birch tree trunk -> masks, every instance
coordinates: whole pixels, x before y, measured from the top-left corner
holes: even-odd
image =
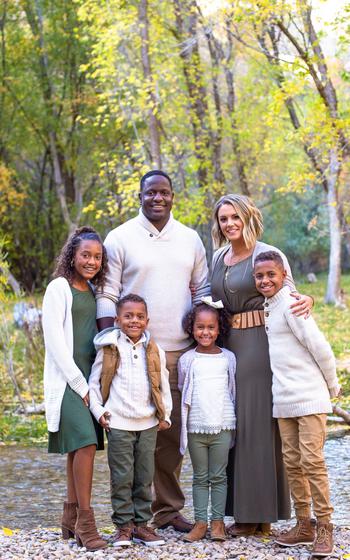
[[[159,169],[162,167],[161,156],[160,129],[156,113],[158,105],[155,92],[149,52],[149,32],[148,9],[148,0],[140,0],[139,7],[139,18],[141,41],[141,58],[144,76],[146,84],[146,88],[149,100],[148,121],[148,126],[150,138],[150,152],[152,165]]]
[[[339,213],[338,190],[338,182],[340,167],[336,151],[332,150],[330,154],[329,166],[327,175],[328,188],[327,199],[329,219],[330,242],[329,265],[329,269],[325,302],[330,304],[341,305],[341,292],[340,287],[341,265],[341,225]]]

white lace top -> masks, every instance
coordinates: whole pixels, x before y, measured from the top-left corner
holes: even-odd
[[[216,354],[204,354],[196,352],[193,364],[193,387],[192,400],[188,415],[188,421],[187,428],[189,433],[206,433],[213,434],[218,433],[222,430],[230,430],[235,428],[235,421],[234,404],[230,395],[229,389],[228,368],[228,360],[224,353]]]

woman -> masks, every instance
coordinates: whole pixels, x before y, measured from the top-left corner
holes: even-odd
[[[278,249],[258,241],[263,231],[262,215],[250,199],[242,195],[227,195],[220,198],[214,209],[213,240],[217,247],[222,247],[214,254],[211,287],[213,300],[221,299],[232,317],[232,328],[223,341],[223,346],[234,352],[237,360],[236,380],[237,390],[236,402],[237,432],[235,447],[231,451],[227,470],[228,478],[228,494],[226,506],[226,515],[234,516],[235,524],[228,530],[232,536],[244,536],[253,534],[258,531],[269,532],[271,522],[290,518],[290,505],[288,485],[282,462],[280,440],[277,425],[272,416],[272,395],[271,391],[272,375],[269,361],[268,344],[264,326],[263,298],[256,290],[252,271],[255,255],[268,250],[277,250],[282,256],[287,273],[285,284],[295,291],[295,286],[287,259]],[[299,299],[294,305],[296,314],[307,314],[312,305],[312,297],[295,295]]]

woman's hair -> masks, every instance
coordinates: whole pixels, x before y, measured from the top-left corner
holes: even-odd
[[[204,303],[201,303],[194,306],[185,316],[182,323],[184,330],[193,338],[193,326],[197,316],[199,312],[204,311],[209,311],[216,315],[218,319],[219,327],[219,333],[222,335],[227,335],[231,327],[230,324],[230,317],[228,313],[225,309],[218,309]]]
[[[243,235],[244,241],[248,249],[252,249],[258,239],[262,236],[263,230],[263,220],[261,212],[256,206],[251,199],[246,196],[238,194],[229,194],[221,197],[215,205],[213,215],[212,237],[215,249],[226,243],[226,239],[221,230],[218,218],[218,214],[219,210],[223,205],[228,204],[234,206],[235,210],[243,223]]]
[[[103,288],[108,267],[108,260],[106,251],[101,238],[94,228],[87,226],[79,227],[70,235],[57,258],[56,267],[53,274],[53,278],[62,277],[66,278],[69,283],[73,282],[74,272],[74,257],[76,252],[82,241],[89,240],[100,242],[102,249],[102,257],[101,268],[91,281],[97,288]]]

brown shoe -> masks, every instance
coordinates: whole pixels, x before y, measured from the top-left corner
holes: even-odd
[[[313,544],[315,537],[315,527],[311,522],[310,518],[299,518],[296,525],[289,530],[285,532],[279,534],[274,542],[282,546],[291,547],[291,546]]]
[[[159,528],[164,529],[168,527],[173,527],[176,531],[184,533],[186,533],[190,532],[193,528],[194,527],[193,523],[191,523],[185,518],[180,514],[179,513],[173,517],[170,521],[159,527]]]
[[[85,510],[77,508],[77,520],[75,528],[75,535],[78,546],[84,546],[89,551],[94,551],[105,548],[107,547],[107,543],[100,537],[97,531],[95,521],[93,510],[92,508]]]
[[[245,537],[254,535],[257,531],[259,527],[259,524],[255,523],[233,523],[235,524],[231,525],[227,528],[227,532],[229,536],[235,537],[239,537],[243,536]]]
[[[130,546],[132,543],[132,537],[133,533],[134,525],[133,523],[128,523],[126,524],[118,527],[116,531],[111,540],[114,547],[125,546]]]
[[[157,546],[165,544],[165,540],[160,537],[155,531],[154,529],[146,525],[139,525],[134,527],[133,532],[132,540],[136,543],[141,543],[147,546]]]
[[[77,517],[77,509],[78,503],[64,502],[63,508],[63,512],[61,521],[62,537],[64,539],[74,538],[74,534],[76,521]]]
[[[183,537],[183,541],[192,543],[202,539],[205,538],[207,530],[207,522],[203,522],[199,521],[194,524],[194,525],[192,530],[186,535]]]
[[[225,525],[223,520],[212,520],[211,523],[211,527],[210,536],[211,540],[223,541],[227,538],[225,529]]]
[[[313,547],[312,552],[312,556],[328,556],[332,554],[334,550],[333,531],[333,525],[330,523],[325,523],[317,522],[317,533],[315,541]]]

